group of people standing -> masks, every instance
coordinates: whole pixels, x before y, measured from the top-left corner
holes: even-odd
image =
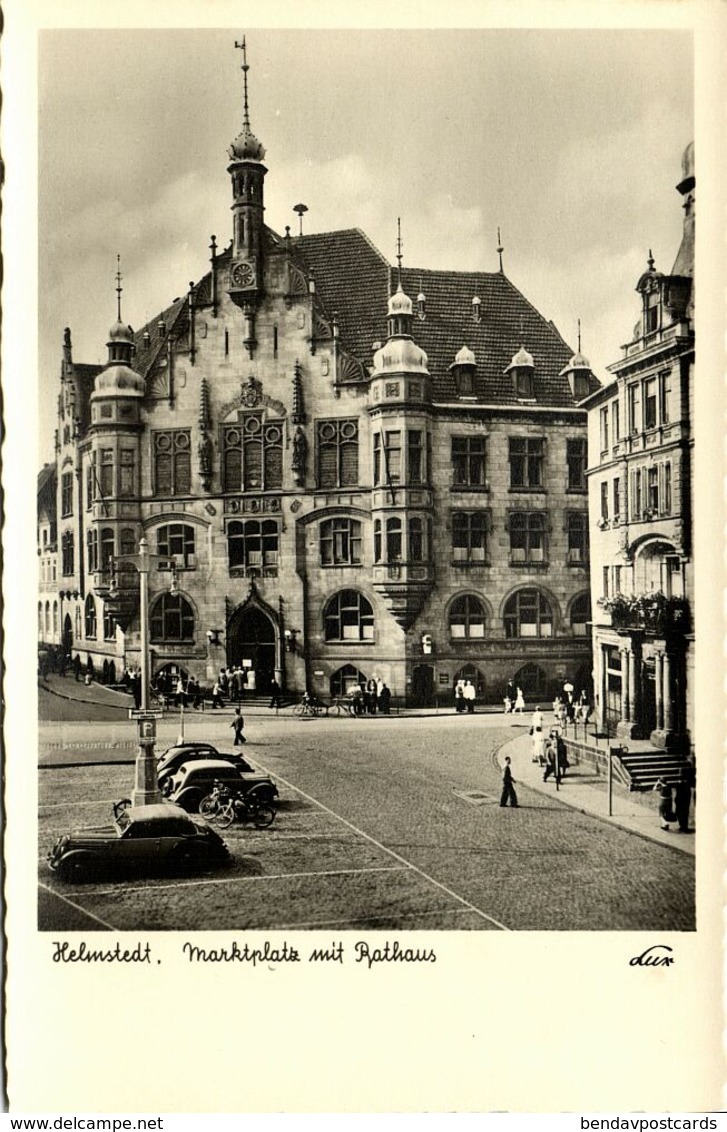
[[[679,779],[674,787],[660,777],[652,789],[659,792],[659,812],[662,830],[669,831],[672,823],[677,823],[679,832],[690,833],[689,819],[694,783],[694,771],[691,764],[685,764],[681,769]]]
[[[476,698],[476,691],[475,687],[470,679],[461,679],[456,682],[454,693],[455,699],[455,710],[459,713],[461,712],[474,713]]]
[[[516,686],[510,681],[507,686],[506,693],[504,699],[504,708],[505,714],[517,713],[522,714],[526,706],[523,692],[521,686]]]
[[[386,715],[390,714],[391,692],[385,682],[379,677],[374,676],[367,681],[362,681],[353,687],[350,693],[351,709],[354,715],[373,715],[379,712]]]

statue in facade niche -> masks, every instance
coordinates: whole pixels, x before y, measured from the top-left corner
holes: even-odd
[[[305,481],[305,476],[307,449],[307,441],[304,433],[300,425],[296,431],[293,441],[292,466],[293,474],[296,484],[301,485]]]
[[[204,489],[208,489],[212,474],[212,453],[213,455],[212,443],[208,435],[203,434],[198,446],[199,473]]]

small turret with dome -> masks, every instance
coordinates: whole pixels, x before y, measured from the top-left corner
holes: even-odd
[[[535,363],[533,355],[526,350],[525,346],[521,345],[504,372],[512,375],[516,395],[519,400],[534,400],[534,379]]]
[[[456,391],[459,397],[474,398],[476,391],[475,385],[476,373],[476,358],[474,353],[466,344],[456,354],[454,362],[448,368],[454,379]]]
[[[399,231],[397,243],[398,275],[397,291],[388,299],[387,322],[388,336],[385,344],[374,353],[372,378],[388,374],[400,374],[407,373],[429,375],[427,354],[414,341],[412,335],[413,317],[413,304],[411,298],[403,290],[401,278],[401,237],[399,220]]]
[[[91,401],[109,397],[122,397],[143,398],[145,391],[145,379],[131,368],[131,364],[134,348],[133,331],[121,318],[121,286],[120,257],[117,255],[117,320],[110,329],[107,343],[108,353],[108,363],[95,379],[94,391],[91,396]]]

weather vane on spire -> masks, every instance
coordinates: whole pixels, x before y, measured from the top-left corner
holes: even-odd
[[[397,254],[396,256],[398,264],[398,283],[400,289],[401,287],[402,257],[402,250],[401,227],[401,222],[400,217],[397,220]]]
[[[577,329],[578,349],[578,353],[582,352],[581,351],[581,321],[578,317],[577,324]]]
[[[121,284],[122,276],[120,270],[120,255],[117,253],[117,271],[116,276],[117,284],[116,288],[117,296],[117,318],[120,323],[121,320],[121,297],[122,289]]]
[[[244,93],[244,116],[243,121],[244,127],[248,132],[250,128],[248,102],[248,92],[247,73],[249,69],[246,57],[246,39],[244,35],[242,41],[235,41],[235,48],[243,50],[243,62],[240,69],[243,71]]]

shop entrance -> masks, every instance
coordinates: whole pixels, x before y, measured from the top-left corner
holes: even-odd
[[[412,674],[412,698],[414,706],[423,707],[430,707],[435,706],[434,681],[434,668],[430,665],[419,665],[414,667]]]

